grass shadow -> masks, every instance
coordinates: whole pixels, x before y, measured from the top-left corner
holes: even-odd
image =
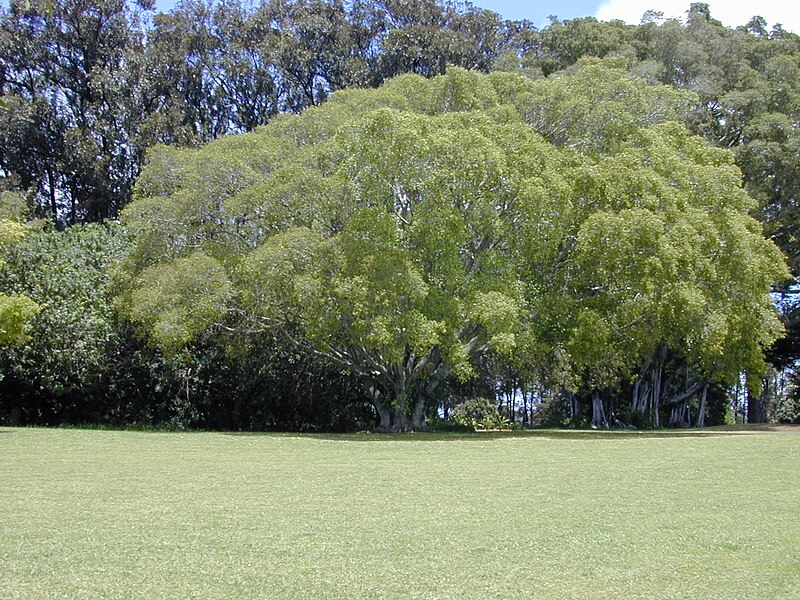
[[[357,433],[336,433],[260,432],[222,432],[226,435],[239,436],[259,436],[266,435],[284,437],[294,437],[341,442],[345,441],[362,443],[379,442],[484,442],[488,440],[531,438],[538,438],[564,440],[617,440],[683,438],[703,438],[761,434],[765,433],[800,434],[800,426],[782,425],[736,425],[734,426],[718,426],[699,429],[614,430],[540,429],[532,429],[511,431],[479,432],[384,433],[361,432]]]

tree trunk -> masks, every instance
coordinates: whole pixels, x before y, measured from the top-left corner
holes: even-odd
[[[390,408],[387,403],[379,402],[373,402],[379,417],[379,421],[378,430],[387,431],[391,429],[393,419]]]
[[[425,399],[422,395],[410,401],[404,394],[391,401],[382,397],[381,393],[372,391],[368,393],[370,400],[375,408],[379,418],[379,424],[375,431],[379,432],[394,433],[421,431],[430,431],[424,419]]]
[[[647,408],[647,399],[649,395],[650,388],[648,383],[645,379],[648,371],[652,362],[652,357],[643,365],[637,378],[634,386],[631,406],[632,412],[644,412]]]
[[[764,406],[769,395],[768,384],[764,386],[761,394],[756,395],[749,391],[747,394],[747,423],[756,424],[765,422]]]
[[[697,427],[704,427],[706,408],[707,393],[708,389],[708,385],[706,384],[703,389],[698,413],[697,418],[695,425]]]
[[[367,348],[355,346],[347,349],[330,348],[325,351],[317,351],[318,354],[352,372],[359,378],[368,399],[375,408],[379,421],[376,430],[388,432],[429,431],[425,420],[426,401],[433,397],[438,386],[447,378],[449,371],[442,361],[437,348],[433,348],[420,357],[409,351],[404,360],[389,364],[383,363],[382,359],[371,356]]]
[[[602,398],[598,392],[594,392],[592,399],[593,418],[591,424],[593,428],[608,428],[608,422],[604,411]]]
[[[429,429],[425,421],[424,415],[426,402],[424,396],[418,396],[413,403],[411,426],[413,431],[428,431]]]
[[[659,412],[661,401],[661,388],[662,384],[663,368],[666,361],[667,353],[665,347],[660,353],[656,369],[653,376],[654,377],[652,389],[651,410],[651,423],[654,428],[660,427],[660,417]]]
[[[521,386],[523,404],[522,427],[525,428],[529,425],[528,410],[528,396],[525,391],[523,386]]]
[[[51,169],[47,169],[48,188],[50,207],[51,217],[54,223],[58,224],[58,209],[54,175]]]
[[[645,414],[649,413],[650,422],[653,427],[660,427],[659,411],[661,407],[661,398],[663,390],[663,370],[668,354],[668,349],[662,346],[642,367],[634,387],[631,403],[631,411]]]
[[[570,419],[574,421],[576,419],[580,416],[580,407],[579,400],[573,392],[567,392],[567,396],[569,401]]]
[[[688,408],[686,401],[672,406],[670,414],[669,425],[671,427],[679,427],[684,428],[690,426],[690,421],[687,414]]]

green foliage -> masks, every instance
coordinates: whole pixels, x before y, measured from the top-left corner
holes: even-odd
[[[461,425],[475,427],[477,424],[485,422],[493,416],[498,414],[496,403],[492,400],[487,398],[480,397],[467,400],[457,405],[453,411],[453,417],[455,421]]]
[[[578,187],[586,218],[578,227],[572,254],[576,263],[566,263],[560,275],[576,286],[575,306],[568,309],[575,322],[567,346],[579,370],[589,370],[595,386],[605,387],[655,353],[660,344],[679,351],[689,363],[711,378],[731,382],[743,368],[753,378],[761,376],[763,349],[779,336],[782,328],[764,291],[787,275],[782,259],[775,246],[764,240],[758,224],[744,212],[752,203],[738,185],[738,174],[729,154],[709,148],[675,123],[643,128],[616,153],[598,160],[578,176]],[[724,254],[712,249],[726,247]]]
[[[144,2],[63,0],[59,2],[12,3],[0,13],[0,88],[8,109],[0,112],[0,162],[4,171],[16,174],[22,187],[33,191],[37,212],[61,224],[113,217],[129,197],[131,186],[141,160],[143,147],[138,135],[141,113],[147,111],[150,100],[145,97],[139,58],[143,50],[141,35],[136,30]]]
[[[43,402],[50,395],[76,395],[71,401],[79,402],[78,396],[83,393],[89,396],[113,374],[113,365],[108,356],[120,341],[114,325],[109,292],[110,281],[109,272],[112,261],[122,256],[128,244],[127,237],[115,226],[92,225],[72,228],[65,232],[45,230],[30,231],[18,242],[4,249],[5,266],[0,276],[2,289],[20,298],[23,294],[39,307],[30,320],[28,341],[2,353],[2,371],[7,386],[21,385],[38,391]]]
[[[153,265],[142,272],[134,290],[122,297],[119,304],[121,312],[143,327],[149,336],[156,344],[171,350],[181,347],[209,328],[223,317],[227,303],[231,295],[231,286],[224,269],[217,260],[201,254],[195,254],[165,264]]]
[[[639,27],[627,26],[619,22],[599,23],[593,19],[554,20],[551,25],[535,33],[522,26],[512,31],[513,60],[503,59],[504,68],[515,67],[530,73],[542,73],[556,77],[570,69],[585,67],[587,57],[615,57],[616,64],[650,82],[659,82],[691,94],[682,97],[693,105],[691,112],[682,111],[671,118],[683,122],[713,145],[733,150],[736,162],[743,172],[746,189],[759,204],[753,214],[765,224],[766,235],[777,243],[789,259],[794,278],[798,264],[798,218],[795,200],[798,188],[796,127],[798,111],[798,37],[777,25],[769,32],[763,19],[756,17],[744,27],[730,29],[713,19],[707,5],[693,5],[685,24],[675,19],[663,20],[658,13],[648,14]],[[611,132],[625,126],[630,116],[608,107],[581,106],[582,95],[550,109],[542,123],[551,125],[551,136],[555,136],[574,122],[579,124],[591,115],[606,116],[604,127]],[[773,349],[771,360],[784,364],[795,360],[797,343],[790,340]],[[797,311],[789,309],[784,316],[792,339],[796,338]],[[610,88],[598,80],[601,100]],[[636,95],[629,95],[630,105],[637,106]],[[585,136],[579,143],[587,143]]]
[[[480,423],[475,423],[476,430],[484,430],[488,431],[501,430],[508,430],[516,428],[514,422],[498,413],[499,414],[490,415]]]
[[[428,424],[432,433],[470,433],[475,431],[475,429],[470,422],[470,424],[462,424],[456,421],[452,418],[442,419],[438,416],[434,416],[428,420]]]
[[[762,351],[781,331],[766,294],[772,282],[787,276],[780,255],[747,212],[752,207],[730,153],[712,148],[670,119],[684,111],[688,96],[627,77],[618,63],[587,62],[556,79],[535,82],[510,73],[483,76],[454,69],[431,81],[405,75],[378,89],[345,92],[299,117],[286,118],[249,135],[221,140],[193,152],[157,149],[123,218],[138,238],[125,270],[124,314],[145,326],[154,342],[164,348],[184,346],[231,310],[233,330],[266,329],[282,332],[401,407],[406,398],[426,400],[442,375],[468,379],[488,351],[512,359],[528,372],[545,372],[553,385],[577,389],[615,388],[627,382],[661,347],[667,347],[709,378],[730,382],[743,368],[754,380],[763,368]],[[567,120],[561,134],[534,131],[552,119],[530,117],[544,109]]]
[[[38,304],[23,294],[19,294],[11,296],[0,293],[0,345],[12,346],[21,344],[29,339],[28,332],[31,321],[39,312],[41,308]],[[20,242],[25,234],[25,229],[21,224],[4,218],[0,218],[0,251],[7,250]],[[4,257],[0,255],[0,269],[4,268],[6,264]],[[9,193],[3,191],[4,195]]]
[[[25,228],[20,224],[6,218],[0,218],[0,247],[4,247],[8,245],[12,245],[20,241],[25,236]]]
[[[297,113],[323,102],[334,90],[379,84],[390,77],[409,72],[427,76],[442,74],[448,64],[488,71],[505,41],[504,26],[497,14],[471,6],[439,2],[344,3],[338,0],[191,1],[178,3],[169,13],[153,14],[153,0],[124,0],[16,2],[0,6],[0,161],[4,172],[16,174],[25,190],[31,190],[37,213],[63,225],[113,217],[130,200],[133,180],[143,166],[144,149],[157,143],[194,147],[229,133],[252,131],[282,113]]]
[[[800,424],[800,386],[797,385],[800,378],[795,372],[793,379],[791,388],[789,393],[781,396],[777,400],[774,410],[775,419],[780,423],[796,424]]]
[[[26,296],[8,296],[0,293],[0,345],[18,345],[29,339],[28,333],[30,322],[40,311],[40,306]]]
[[[481,346],[511,353],[522,312],[515,276],[517,255],[500,250],[523,208],[514,206],[517,176],[529,164],[518,157],[527,144],[547,152],[547,146],[523,123],[507,113],[482,115],[479,109],[498,103],[490,81],[455,69],[444,77],[428,81],[406,76],[377,91],[348,92],[298,118],[284,119],[247,137],[227,139],[193,152],[158,151],[137,188],[140,197],[123,216],[138,238],[137,248],[127,268],[133,272],[129,315],[153,310],[135,308],[173,284],[154,270],[153,261],[169,256],[181,260],[199,246],[230,270],[243,309],[262,326],[299,326],[304,338],[322,352],[342,360],[345,367],[363,375],[373,361],[387,372],[409,360],[421,360],[422,369],[435,351],[434,363],[464,377],[471,372],[470,358]],[[413,99],[428,113],[381,108],[380,104],[406,105]],[[474,79],[485,100],[476,102],[464,96]],[[534,183],[553,167],[539,162],[539,169],[525,178]],[[186,344],[185,328],[173,337],[176,344]],[[453,107],[476,107],[469,112],[447,113]],[[194,300],[183,304],[171,298],[172,306],[195,307]],[[252,230],[260,232],[243,245],[242,238]],[[374,107],[364,114],[358,105]],[[383,383],[388,394],[393,384]],[[353,360],[354,347],[361,356]]]
[[[650,86],[645,80],[632,78],[628,75],[625,61],[620,59],[587,59],[578,60],[577,65],[560,76],[555,76],[547,80],[529,81],[522,90],[516,92],[514,103],[527,122],[550,141],[558,146],[577,148],[585,152],[615,152],[620,143],[639,128],[667,121],[681,121],[697,98],[693,94],[663,86]]]
[[[29,216],[30,208],[24,194],[12,189],[8,190],[2,189],[2,180],[0,180],[0,220],[18,222],[23,221]]]
[[[3,330],[15,333],[17,344],[0,347],[0,421],[24,424],[101,423],[120,425],[246,429],[288,428],[298,430],[363,428],[370,417],[363,404],[352,402],[352,392],[340,374],[299,353],[282,340],[259,335],[231,338],[207,324],[223,316],[228,283],[213,276],[221,269],[212,258],[196,254],[149,271],[163,287],[141,288],[135,327],[119,318],[120,311],[131,315],[130,288],[119,288],[112,277],[116,264],[128,258],[130,238],[119,225],[75,226],[65,231],[29,230],[23,238],[3,248],[5,266],[0,275],[0,283],[11,296],[0,296]],[[196,327],[203,343],[167,347],[165,352],[139,340],[145,327],[163,339],[174,340],[177,327]],[[27,296],[41,308],[28,317],[27,335],[20,339],[20,308],[28,308]],[[194,304],[192,312],[182,303],[188,299]],[[6,323],[14,315],[15,331]]]
[[[492,12],[437,2],[352,3],[272,0],[258,4],[186,2],[169,14],[139,20],[153,3],[104,2],[14,3],[0,10],[0,167],[24,193],[3,191],[0,214],[11,219],[26,219],[25,200],[61,225],[113,216],[127,200],[148,143],[195,146],[232,132],[251,131],[188,151],[161,144],[152,149],[124,219],[138,241],[120,265],[115,316],[104,299],[83,310],[108,328],[127,340],[127,319],[149,338],[156,373],[196,372],[205,357],[253,352],[250,336],[265,330],[351,374],[363,388],[375,383],[390,407],[422,394],[431,402],[441,379],[485,377],[500,364],[550,386],[585,394],[596,387],[623,393],[663,349],[673,369],[687,369],[707,380],[731,382],[744,370],[754,390],[764,371],[763,351],[782,333],[765,291],[790,279],[770,238],[797,264],[798,38],[778,27],[768,33],[762,19],[732,31],[713,19],[705,5],[692,5],[686,24],[649,15],[639,27],[576,18],[536,30],[528,23],[502,23]],[[8,303],[22,303],[26,287],[13,282],[22,267],[12,264]],[[20,225],[1,223],[0,240],[9,247],[19,246]],[[796,342],[777,347],[770,358],[790,364]],[[787,330],[796,337],[797,306],[784,302]],[[378,90],[336,89],[374,84],[403,73]],[[61,319],[53,324],[54,335],[72,336]],[[508,71],[480,75],[494,64]],[[54,289],[70,286],[55,275]],[[711,149],[689,130],[722,149]],[[199,420],[205,410],[188,409]]]

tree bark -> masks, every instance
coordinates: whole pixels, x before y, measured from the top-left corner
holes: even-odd
[[[55,185],[55,179],[52,170],[47,169],[48,189],[50,204],[51,217],[54,223],[58,224],[58,209]]]
[[[687,415],[688,407],[686,401],[672,406],[670,414],[669,427],[679,427],[683,428],[691,426]]]
[[[592,399],[593,416],[591,424],[593,428],[608,428],[608,422],[605,413],[601,396],[598,392],[594,392]]]
[[[663,371],[668,355],[667,347],[662,347],[652,356],[648,360],[642,367],[634,387],[631,405],[633,412],[648,413],[652,427],[660,427],[659,411],[661,407],[661,398],[663,390]]]
[[[367,395],[375,408],[379,418],[379,424],[375,431],[381,432],[394,433],[422,431],[430,431],[425,421],[425,412],[426,398],[421,394],[412,399],[407,396],[404,389],[396,384],[395,389],[396,396],[390,399],[385,397],[378,391],[376,386],[370,386],[367,391]]]
[[[771,391],[769,378],[764,378],[762,392],[758,396],[748,391],[747,396],[747,423],[766,423],[765,407],[769,400]]]
[[[566,392],[569,403],[569,413],[570,419],[574,421],[580,414],[580,409],[579,400],[573,392]]]
[[[523,404],[522,427],[525,428],[529,425],[528,412],[528,397],[526,393],[523,385],[521,385],[521,389]]]
[[[705,422],[706,404],[707,397],[708,385],[706,384],[703,389],[698,413],[697,418],[695,425],[697,427],[704,427]]]
[[[660,417],[659,412],[661,401],[661,393],[663,370],[667,355],[667,349],[662,347],[658,357],[657,367],[654,372],[653,376],[653,380],[651,404],[651,425],[656,428],[660,427]]]

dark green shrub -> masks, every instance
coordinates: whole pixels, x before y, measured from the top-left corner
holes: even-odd
[[[453,418],[459,425],[475,427],[476,423],[482,423],[491,416],[497,414],[497,408],[494,401],[483,397],[477,397],[465,401],[454,408],[453,413]]]
[[[470,427],[477,430],[514,429],[514,422],[499,413],[495,404],[490,398],[478,397],[466,401],[456,406],[453,412],[453,418],[455,422],[463,427]]]

